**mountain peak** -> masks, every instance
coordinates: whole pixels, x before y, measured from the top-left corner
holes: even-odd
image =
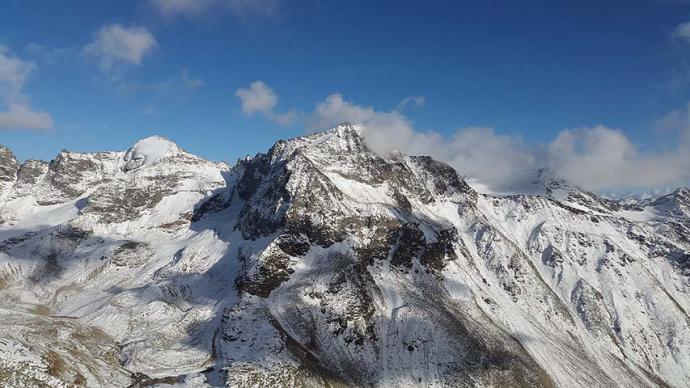
[[[296,152],[300,154],[305,154],[317,159],[330,160],[335,157],[344,155],[346,154],[350,156],[365,153],[369,150],[360,131],[360,127],[349,123],[342,123],[335,127],[330,129],[292,138],[287,140],[280,140],[276,142],[269,152],[273,157],[284,158],[288,158]]]
[[[317,132],[304,138],[310,140],[312,144],[321,144],[333,137],[341,139],[347,142],[363,143],[364,140],[361,131],[361,127],[358,125],[354,125],[347,122],[344,122],[333,128],[323,131]],[[319,140],[317,142],[313,139]]]
[[[348,122],[344,122],[339,124],[334,128],[331,130],[337,132],[340,134],[344,134],[353,133],[359,135],[362,128],[358,125],[354,125]]]
[[[676,189],[672,194],[676,195],[674,196],[690,198],[690,189],[689,189],[685,187],[683,187]]]

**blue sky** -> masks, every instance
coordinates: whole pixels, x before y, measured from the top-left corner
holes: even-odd
[[[492,149],[501,152],[503,145],[519,155],[497,163],[467,168],[469,173],[500,180],[515,172],[506,167],[521,162],[526,168],[543,163],[545,153],[555,153],[566,129],[574,138],[573,156],[590,157],[597,134],[623,136],[623,147],[633,147],[617,162],[648,164],[647,156],[680,172],[666,179],[625,180],[613,186],[657,187],[687,183],[685,149],[676,148],[685,137],[690,95],[690,27],[682,29],[690,19],[690,2],[681,0],[476,2],[403,0],[397,1],[254,0],[41,1],[4,0],[0,14],[0,111],[7,115],[0,114],[0,142],[10,147],[20,159],[33,158],[51,159],[61,148],[80,151],[123,150],[137,139],[153,134],[165,135],[192,152],[210,159],[228,161],[266,149],[278,139],[295,136],[342,119],[368,121],[373,131],[402,126],[388,135],[410,140],[395,146],[414,152],[420,139],[445,143],[460,139],[498,141]],[[461,167],[479,163],[459,147],[437,156]],[[565,172],[574,160],[552,163]],[[601,183],[582,183],[600,189]],[[23,112],[22,121],[10,120]],[[464,129],[482,127],[477,133]]]

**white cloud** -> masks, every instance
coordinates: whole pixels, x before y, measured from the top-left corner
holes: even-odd
[[[658,151],[644,151],[630,141],[622,131],[601,126],[576,130],[564,130],[552,141],[548,148],[548,165],[559,176],[577,185],[594,190],[600,190],[610,188],[636,188],[649,189],[657,187],[687,185],[690,180],[690,147],[681,140],[675,149]]]
[[[52,119],[48,113],[41,111],[39,112],[33,111],[27,106],[19,104],[10,104],[8,111],[0,112],[0,130],[16,130],[20,129],[37,130],[46,130],[52,128],[53,124]]]
[[[475,178],[489,186],[519,186],[526,179],[532,178],[534,172],[539,166],[539,151],[528,146],[519,138],[513,135],[497,134],[493,128],[475,127],[457,129],[455,133],[449,140],[443,140],[430,150],[431,155],[452,165],[464,175]]]
[[[10,55],[6,47],[0,45],[0,100],[6,107],[6,111],[0,111],[0,130],[20,130],[24,129],[35,130],[43,130],[51,128],[53,124],[52,120],[49,114],[45,112],[33,112],[29,106],[28,99],[23,93],[24,85],[30,74],[35,68],[34,64]]]
[[[99,59],[102,70],[107,71],[111,71],[115,66],[123,64],[134,65],[140,65],[145,56],[151,52],[157,45],[155,37],[144,27],[124,27],[118,23],[101,27],[93,36],[93,41],[84,47],[84,52]]]
[[[257,113],[262,115],[272,121],[284,126],[290,125],[296,121],[298,117],[298,113],[293,109],[283,113],[275,113],[274,109],[278,102],[278,98],[274,91],[262,81],[255,81],[250,84],[249,88],[241,88],[237,90],[235,94],[241,101],[241,111],[246,115],[250,117]]]
[[[239,88],[235,94],[242,101],[242,112],[249,116],[251,116],[258,112],[266,114],[272,111],[272,110],[277,103],[278,99],[273,90],[267,86],[263,81],[255,81],[251,83],[249,88],[245,89]]]
[[[679,38],[683,39],[690,42],[690,22],[684,22],[686,23],[682,23],[676,27],[674,31],[674,35]]]

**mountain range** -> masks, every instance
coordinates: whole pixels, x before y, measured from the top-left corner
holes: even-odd
[[[49,163],[33,159],[20,164],[9,149],[0,146],[0,385],[68,387],[191,386],[407,387],[412,386],[494,387],[501,386],[589,387],[690,386],[690,190],[684,188],[638,204],[606,199],[537,171],[529,194],[495,195],[478,192],[454,168],[425,156],[378,155],[368,147],[357,126],[343,124],[331,130],[275,143],[267,152],[243,159],[232,166],[193,156],[168,139],[156,136],[142,139],[125,152],[82,153],[62,151]]]

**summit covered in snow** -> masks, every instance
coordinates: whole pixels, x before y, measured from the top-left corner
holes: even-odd
[[[604,386],[689,386],[690,378],[690,197],[686,188],[657,199],[633,204],[606,199],[549,177],[547,172],[535,175],[533,191],[494,195],[479,193],[454,169],[427,156],[379,155],[370,150],[357,127],[345,123],[329,131],[278,142],[265,152],[239,161],[233,166],[203,160],[161,137],[144,138],[126,152],[79,153],[64,151],[49,163],[33,160],[19,163],[8,148],[0,147],[0,385],[118,387],[155,385],[216,386],[546,386],[581,387]]]
[[[152,136],[138,141],[126,152],[122,160],[124,164],[121,169],[126,172],[152,164],[167,153],[173,150],[177,150],[177,146],[169,140],[160,136]]]

